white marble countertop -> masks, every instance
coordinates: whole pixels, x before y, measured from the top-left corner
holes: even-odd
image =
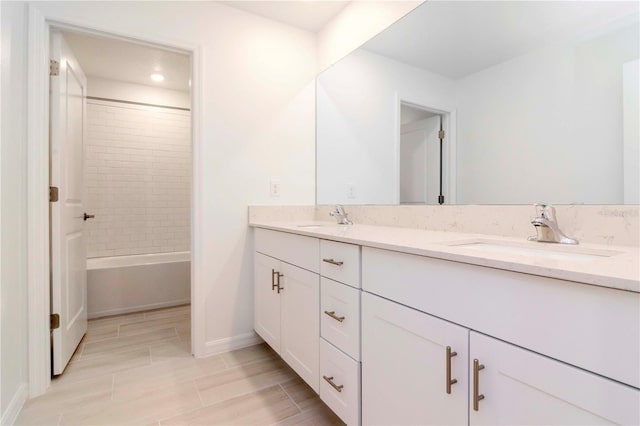
[[[635,292],[640,292],[640,251],[637,247],[619,246],[604,246],[592,244],[582,244],[575,246],[530,242],[524,237],[520,239],[490,235],[434,231],[395,227],[362,225],[339,226],[332,222],[303,221],[299,222],[251,221],[250,226],[292,233],[324,239],[401,252],[553,278]],[[577,253],[596,255],[573,257]],[[464,246],[459,243],[482,243]],[[515,251],[507,247],[518,247]],[[320,225],[314,228],[307,225]]]

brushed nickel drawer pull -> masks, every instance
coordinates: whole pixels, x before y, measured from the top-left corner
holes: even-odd
[[[331,258],[332,259],[323,259],[323,262],[329,263],[337,266],[341,266],[345,263],[341,261],[335,261],[335,260]]]
[[[278,272],[277,273],[277,277],[276,275],[277,281],[276,283],[277,287],[277,292],[278,294],[284,289],[280,284],[280,278],[284,276],[285,275]]]
[[[446,346],[446,393],[451,395],[451,386],[457,383],[457,379],[451,379],[451,358],[457,356],[457,352],[453,351],[452,353],[450,346]]]
[[[276,274],[280,274],[274,269],[272,269],[272,291],[276,289],[278,285],[276,284],[275,279]]]
[[[344,316],[338,317],[336,314],[335,316],[335,311],[326,311],[325,309],[324,313],[330,317],[341,323],[344,321],[345,317]]]
[[[323,375],[323,379],[329,383],[336,391],[341,392],[344,387],[344,385],[338,385],[333,382],[334,377],[332,376],[328,377]]]
[[[485,398],[483,394],[479,394],[479,371],[485,368],[485,366],[479,363],[479,359],[474,359],[473,364],[473,411],[479,411],[479,402]]]

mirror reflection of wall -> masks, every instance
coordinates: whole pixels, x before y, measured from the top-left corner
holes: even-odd
[[[429,193],[434,176],[427,145],[408,142],[401,104],[405,102],[450,115],[451,127],[444,142],[443,189],[446,204],[526,204],[534,202],[601,204],[637,203],[638,140],[637,85],[633,88],[632,63],[640,57],[639,5],[635,2],[428,2],[318,76],[317,204],[372,204],[437,203]]]

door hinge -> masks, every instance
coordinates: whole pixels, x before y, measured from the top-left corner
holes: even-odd
[[[438,134],[438,138],[441,140],[443,140],[445,137],[445,132],[444,130],[440,130]]]
[[[59,314],[51,314],[50,317],[50,329],[53,330],[58,329],[60,326],[60,318]]]
[[[59,74],[59,62],[54,60],[50,60],[50,76],[58,76]]]
[[[58,187],[56,187],[52,186],[51,188],[50,186],[49,201],[52,202],[57,202],[59,199],[59,191]]]

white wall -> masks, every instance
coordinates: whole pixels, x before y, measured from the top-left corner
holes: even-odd
[[[399,178],[398,168],[399,111],[401,100],[431,108],[448,110],[452,105],[454,93],[452,80],[360,49],[342,60],[319,76],[317,90],[317,153],[318,175],[317,204],[398,204]],[[348,198],[348,185],[355,185],[355,198]]]
[[[97,217],[86,222],[87,258],[182,251],[190,251],[190,199],[192,162],[189,111],[129,104],[125,103],[87,100],[87,137],[84,153],[85,182],[87,191],[86,210]],[[154,88],[143,86],[138,92],[153,95]],[[115,99],[114,92],[104,92],[105,97]]]
[[[202,62],[196,72],[201,77],[200,86],[194,81],[194,88],[201,96],[201,110],[192,112],[199,115],[201,148],[197,159],[201,173],[195,182],[197,206],[195,214],[203,223],[197,231],[194,256],[196,292],[193,302],[196,312],[196,325],[195,348],[198,356],[224,349],[253,335],[253,266],[252,239],[247,224],[247,205],[252,204],[314,204],[314,78],[316,69],[315,38],[312,34],[213,2],[141,2],[112,2],[105,4],[98,2],[38,2],[33,5],[51,19],[152,40],[160,40],[192,45],[200,49]],[[269,179],[279,179],[281,183],[281,198],[269,198]]]
[[[518,57],[457,80],[447,79],[417,68],[359,49],[321,74],[318,79],[318,98],[317,199],[319,204],[393,204],[399,202],[394,195],[398,186],[394,178],[398,164],[395,153],[398,130],[397,101],[401,99],[431,108],[456,111],[457,153],[455,182],[457,204],[529,204],[538,200],[553,203],[623,204],[623,63],[637,58],[640,50],[637,24],[570,44],[556,45]],[[354,186],[356,198],[347,198],[348,188]],[[626,120],[639,120],[629,113]]]
[[[543,201],[554,203],[623,204],[623,188],[622,63],[638,58],[640,49],[637,23],[592,39],[539,50],[478,72],[456,82],[458,97],[458,202],[462,204],[519,204]]]
[[[0,316],[0,392],[1,424],[12,424],[27,395],[27,295],[26,242],[27,193],[26,188],[26,44],[26,7],[23,3],[1,2],[1,96],[0,100],[1,120],[0,168],[1,220],[1,235]]]
[[[424,1],[352,1],[317,34],[317,45],[318,71],[324,70],[360,46],[421,4]]]
[[[628,62],[623,65],[623,137],[624,141],[623,156],[623,164],[624,200],[625,204],[640,204],[640,127],[638,118],[640,115],[640,60],[636,60]]]
[[[149,85],[142,85],[107,79],[87,76],[87,96],[96,97],[159,105],[186,108],[191,108],[190,92],[172,90],[160,87],[156,87]]]

